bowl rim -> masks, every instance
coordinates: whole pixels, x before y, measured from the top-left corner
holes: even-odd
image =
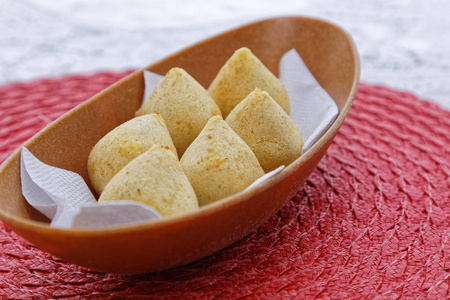
[[[309,149],[293,162],[278,173],[261,184],[248,190],[244,190],[240,192],[201,207],[196,210],[165,217],[156,221],[149,221],[101,228],[72,228],[68,229],[52,227],[47,223],[19,217],[7,211],[0,210],[0,219],[8,225],[18,228],[37,230],[58,235],[84,236],[113,235],[120,233],[147,230],[152,229],[156,230],[161,227],[180,222],[188,222],[204,215],[214,214],[224,208],[238,204],[275,185],[294,172],[304,164],[332,138],[339,129],[352,105],[359,85],[360,66],[359,57],[353,39],[350,34],[339,26],[323,19],[303,16],[280,16],[252,21],[225,31],[202,40],[171,54],[160,60],[150,65],[135,71],[109,86],[62,115],[39,131],[11,154],[0,166],[0,173],[19,156],[22,148],[32,144],[37,141],[42,133],[84,107],[88,103],[106,93],[123,82],[158,64],[162,64],[183,53],[208,42],[226,35],[234,31],[268,22],[292,19],[301,19],[332,27],[336,30],[341,31],[347,39],[351,53],[355,63],[354,68],[354,76],[349,95],[337,117],[320,139]]]

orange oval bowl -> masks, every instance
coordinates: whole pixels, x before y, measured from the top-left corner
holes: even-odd
[[[207,87],[220,68],[236,49],[245,46],[251,49],[274,74],[278,75],[278,63],[282,54],[293,48],[297,50],[312,73],[337,104],[339,111],[338,117],[325,134],[308,151],[278,174],[258,187],[234,195],[203,207],[194,212],[168,217],[159,221],[102,229],[58,229],[49,226],[49,220],[29,205],[22,195],[19,168],[20,149],[13,153],[0,167],[0,218],[14,231],[39,248],[62,259],[97,271],[133,274],[157,271],[189,263],[213,253],[240,239],[258,227],[274,214],[294,195],[314,169],[327,150],[350,108],[357,89],[359,77],[359,65],[357,53],[350,37],[341,29],[324,21],[301,17],[289,17],[265,20],[243,26],[203,41],[168,57],[146,68],[162,75],[175,66],[183,68],[203,85]],[[89,182],[86,162],[91,149],[101,137],[120,124],[132,118],[136,110],[140,107],[144,86],[141,69],[126,77],[65,114],[45,128],[24,144],[37,158],[50,165],[76,172]]]

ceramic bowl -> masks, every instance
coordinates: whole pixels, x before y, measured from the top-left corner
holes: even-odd
[[[245,46],[251,49],[274,74],[278,75],[278,63],[281,55],[293,48],[297,50],[312,73],[337,104],[339,111],[338,117],[328,130],[308,151],[278,174],[258,187],[234,195],[203,207],[196,211],[142,224],[89,230],[50,228],[48,219],[30,206],[22,196],[19,169],[20,148],[0,166],[0,218],[11,229],[39,248],[66,261],[98,271],[131,274],[157,271],[185,264],[197,260],[223,248],[240,239],[254,230],[272,216],[295,194],[317,165],[331,143],[350,108],[358,86],[359,64],[356,49],[350,37],[341,29],[324,21],[301,17],[288,17],[264,20],[237,28],[206,40],[170,56],[146,68],[162,75],[175,66],[183,68],[207,88],[220,68],[236,49]],[[65,114],[26,142],[25,146],[38,158],[47,164],[76,172],[88,182],[87,159],[90,151],[99,139],[115,127],[133,117],[141,102],[144,86],[142,69],[126,77]]]

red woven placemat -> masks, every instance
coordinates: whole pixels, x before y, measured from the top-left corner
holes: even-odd
[[[284,208],[256,231],[222,251],[192,264],[160,273],[135,276],[96,273],[61,261],[37,249],[0,224],[0,296],[14,298],[46,298],[71,297],[120,298],[124,297],[175,298],[199,297],[206,298],[306,298],[380,298],[384,299],[411,298],[448,298],[450,279],[450,136],[450,112],[408,94],[376,86],[361,85],[353,107],[335,140],[319,165],[294,198],[287,203]],[[54,119],[128,73],[104,73],[87,76],[73,76],[52,80],[42,80],[24,84],[12,84],[0,87],[0,161],[4,160],[13,150]]]

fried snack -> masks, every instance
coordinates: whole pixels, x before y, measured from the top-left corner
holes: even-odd
[[[221,117],[215,116],[209,120],[205,127],[199,135],[188,148],[182,157],[180,162],[196,193],[200,206],[207,204],[239,192],[243,190],[257,179],[265,174],[254,154],[244,141],[235,133]]]
[[[155,144],[165,147],[170,150],[176,155],[176,150],[162,117],[158,114],[151,114],[129,120],[114,129],[104,136],[93,148],[90,153],[88,160],[88,171],[91,182],[96,191],[101,194],[104,188],[111,178],[132,160],[149,149]]]
[[[128,164],[108,183],[100,197],[99,202],[126,200],[131,200],[145,204],[150,206],[156,210],[163,216],[167,216],[189,211],[193,210],[198,208],[198,203],[195,193],[176,156],[172,151],[158,145],[154,145],[151,149],[136,158]]]
[[[244,47],[237,50],[220,70],[209,87],[208,91],[221,110],[224,118],[226,118],[233,108],[245,98],[250,93],[256,88],[267,91],[282,108],[289,114],[290,112],[290,107],[288,94],[285,88],[282,84],[270,71],[249,49]]]
[[[271,171],[282,165],[288,165],[301,156],[303,144],[302,136],[298,128],[286,112],[273,99],[269,93],[256,89],[232,110],[226,119],[228,124],[247,144],[255,154],[265,172]]]
[[[164,119],[178,153],[180,158],[186,149],[201,131],[210,118],[216,115],[221,116],[220,109],[205,89],[193,78],[184,70],[180,68],[173,68],[167,72],[162,83],[157,86],[149,98],[136,113],[136,116],[152,113],[160,113]]]

